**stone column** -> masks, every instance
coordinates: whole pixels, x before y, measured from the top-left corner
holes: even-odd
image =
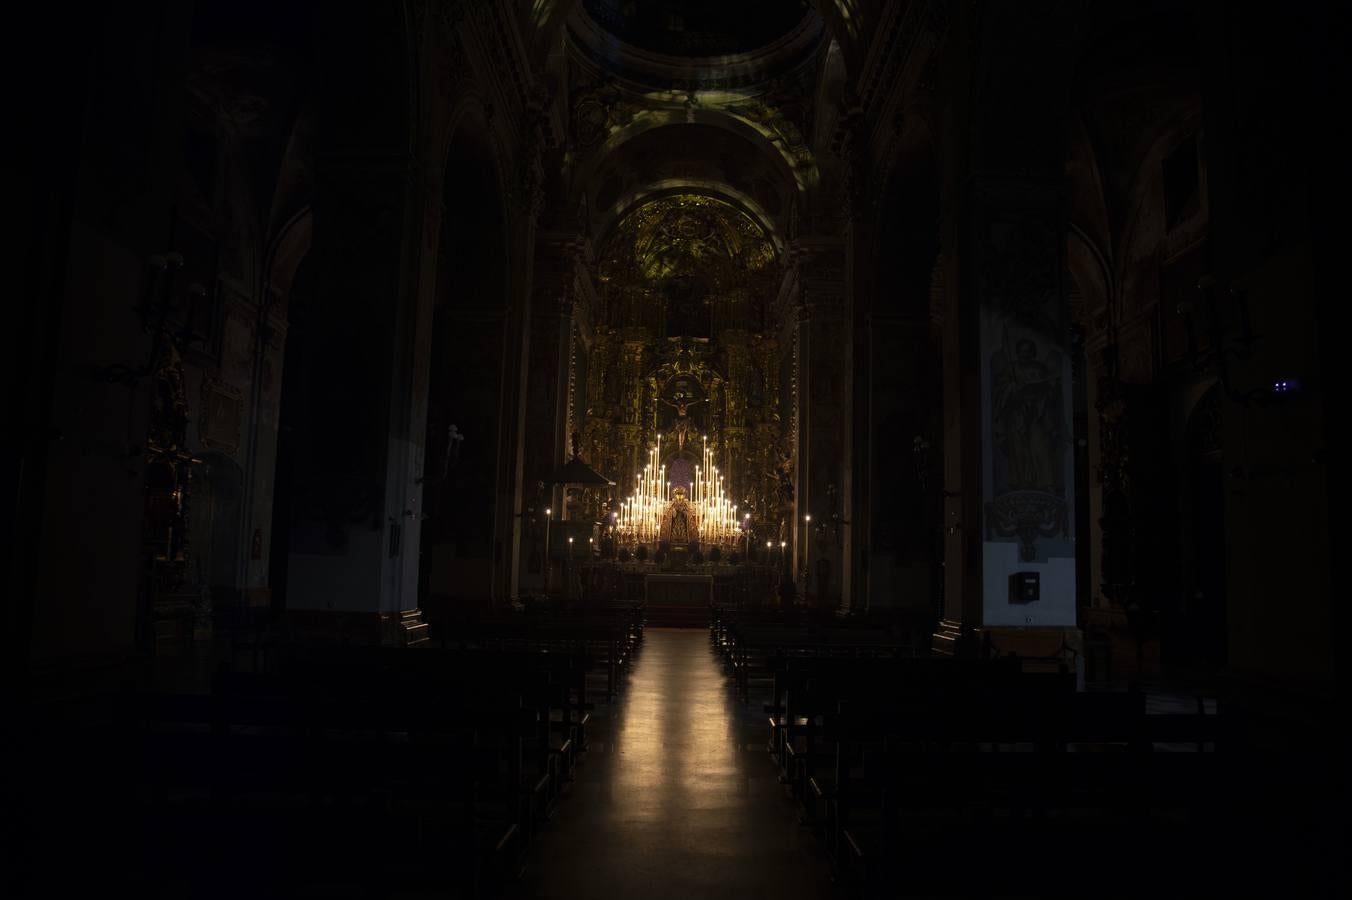
[[[1063,280],[1065,228],[1061,179],[987,175],[971,180],[964,210],[956,307],[945,317],[946,485],[946,519],[950,524],[946,619],[936,638],[936,648],[950,653],[963,626],[978,629],[992,652],[1047,656],[1060,650],[1062,640],[1078,647],[1074,533],[1075,497],[1071,351],[1068,309]],[[1036,596],[1024,595],[1015,588],[1033,577],[1039,581]]]
[[[521,268],[525,272],[509,273],[504,345],[507,356],[503,370],[502,399],[503,421],[501,432],[498,495],[498,533],[507,543],[506,557],[495,569],[505,572],[506,582],[498,598],[510,600],[519,596],[526,527],[523,515],[527,493],[526,477],[528,382],[534,307],[531,301],[532,267],[528,260]],[[510,258],[529,258],[534,229],[534,215],[526,215],[523,227],[524,237],[509,248]]]
[[[421,435],[413,433],[416,321],[409,256],[414,250],[408,219],[413,169],[408,156],[392,155],[333,155],[322,161],[316,198],[314,249],[323,331],[315,372],[327,382],[310,396],[321,405],[318,444],[323,450],[297,488],[311,498],[322,497],[301,544],[291,552],[288,612],[305,627],[355,640],[417,640],[421,635],[416,608],[419,491],[415,471]]]
[[[561,520],[564,499],[560,487],[549,483],[553,470],[565,461],[568,451],[568,380],[574,322],[577,272],[576,243],[570,234],[547,234],[539,239],[533,264],[532,306],[524,454],[524,477],[533,496],[542,485],[544,506],[550,510],[554,523]],[[537,559],[547,559],[544,530],[536,528],[538,547],[521,554],[528,561],[538,551]],[[546,567],[529,574],[528,581],[538,589],[544,589]],[[536,510],[537,517],[544,515],[544,510]]]
[[[979,377],[974,374],[964,378],[964,371],[975,372],[980,362],[974,330],[965,320],[975,318],[963,308],[959,259],[956,253],[941,255],[940,270],[944,273],[945,307],[942,330],[944,459],[943,464],[944,600],[943,616],[933,640],[934,652],[949,655],[964,653],[971,628],[980,620],[980,571],[972,568],[972,561],[979,556],[972,552],[972,538],[979,536],[980,503],[977,476],[979,416]]]
[[[816,247],[809,259],[800,264],[799,381],[801,415],[799,433],[799,517],[813,516],[802,544],[806,557],[797,574],[806,577],[800,587],[817,607],[837,607],[843,600],[842,560],[848,537],[848,508],[845,497],[846,453],[851,422],[849,396],[850,335],[845,310],[845,284],[842,249],[837,242]]]
[[[846,284],[840,354],[842,379],[841,400],[846,418],[842,433],[842,476],[840,484],[842,529],[841,608],[865,611],[869,608],[868,573],[872,484],[869,477],[871,385],[869,345],[870,311],[875,290],[871,269],[877,249],[873,245],[874,185],[860,142],[852,136],[849,145],[848,225],[845,236],[844,259]]]
[[[857,461],[865,477],[857,480],[855,521],[867,521],[867,534],[860,530],[860,544],[867,540],[867,561],[858,566],[868,581],[855,587],[856,602],[869,608],[903,608],[918,618],[931,612],[933,540],[937,525],[927,491],[940,489],[921,484],[918,467],[925,464],[917,455],[914,440],[918,434],[939,445],[938,435],[930,433],[929,411],[938,407],[933,398],[941,385],[929,336],[929,322],[916,318],[911,309],[895,310],[907,301],[895,293],[906,286],[890,284],[868,316],[867,334],[860,338],[860,352],[868,357],[860,370],[867,375],[867,389],[860,389],[861,440],[868,441]]]

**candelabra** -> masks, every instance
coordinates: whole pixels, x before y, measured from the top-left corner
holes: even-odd
[[[701,538],[711,544],[734,543],[742,526],[737,517],[738,506],[730,502],[730,496],[725,493],[722,475],[713,461],[713,454],[704,435],[702,464],[696,467],[693,496],[698,518]]]
[[[626,541],[641,544],[654,543],[660,539],[662,520],[678,489],[684,490],[684,485],[675,485],[666,479],[666,466],[661,463],[661,434],[656,443],[650,450],[644,470],[636,476],[634,492],[621,505],[617,515],[617,531]],[[743,524],[737,517],[738,506],[732,502],[724,487],[724,477],[714,462],[705,436],[702,463],[696,467],[688,501],[693,526],[701,541],[707,544],[734,546],[741,535]]]
[[[657,444],[649,450],[647,462],[643,471],[636,476],[635,491],[620,505],[616,519],[616,529],[623,539],[633,543],[646,544],[655,542],[660,534],[661,516],[670,498],[671,487],[665,476],[665,465],[660,463],[661,439],[659,434]]]

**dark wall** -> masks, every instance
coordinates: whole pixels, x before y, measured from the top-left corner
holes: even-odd
[[[428,408],[419,594],[422,606],[431,608],[433,618],[446,613],[446,604],[485,603],[492,592],[494,565],[502,548],[495,547],[494,523],[503,410],[502,395],[506,317],[504,228],[498,178],[491,151],[479,134],[468,130],[456,137],[446,168],[443,218],[438,247],[436,303],[433,315]]]
[[[22,532],[37,536],[26,594],[31,605],[30,657],[38,665],[76,658],[114,660],[131,656],[137,641],[143,460],[150,405],[150,383],[136,372],[150,361],[151,338],[137,310],[146,293],[149,254],[167,249],[170,233],[170,204],[183,112],[181,91],[187,61],[189,18],[186,8],[164,4],[81,18],[72,35],[82,54],[66,48],[51,58],[74,61],[48,84],[41,154],[50,168],[40,251],[32,258],[45,266],[39,274],[42,352],[30,372],[37,385],[50,384],[50,406],[34,410],[33,435],[45,438],[43,447],[35,445]],[[38,405],[46,399],[45,388],[38,386]]]

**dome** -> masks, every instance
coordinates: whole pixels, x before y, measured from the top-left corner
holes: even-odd
[[[585,12],[602,28],[621,41],[641,50],[669,56],[688,57],[713,57],[743,54],[765,47],[794,30],[812,11],[810,4],[802,0],[744,0],[731,4],[724,0],[584,0]]]

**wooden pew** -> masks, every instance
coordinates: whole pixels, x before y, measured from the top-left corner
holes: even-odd
[[[149,725],[137,747],[139,795],[152,836],[172,844],[183,835],[211,834],[212,840],[181,847],[177,857],[187,862],[226,858],[232,848],[250,861],[250,852],[230,840],[230,834],[313,835],[282,854],[253,859],[253,867],[279,883],[299,884],[327,860],[361,861],[338,877],[355,882],[400,878],[420,885],[447,884],[463,877],[471,896],[482,896],[514,870],[533,829],[557,799],[574,761],[569,708],[582,701],[579,673],[586,670],[585,658],[554,648],[546,651],[389,649],[297,653],[276,678],[223,676],[213,697],[151,699],[140,719]],[[381,835],[404,835],[402,845],[376,853]],[[371,839],[359,847],[344,843],[358,834]],[[187,863],[177,868],[184,878],[196,869]]]
[[[1109,837],[1144,852],[1139,834],[1185,839],[1191,829],[1214,826],[1220,819],[1233,771],[1211,763],[1215,754],[1152,753],[1162,737],[1224,738],[1212,715],[1198,732],[1180,716],[1146,716],[1140,695],[1092,696],[1028,687],[1025,674],[1020,687],[974,693],[965,701],[954,691],[914,705],[896,696],[843,702],[834,716],[827,716],[816,734],[836,750],[832,770],[815,778],[825,842],[843,876],[859,890],[871,890],[880,896],[896,890],[897,878],[916,890],[938,893],[1011,889],[1020,856],[1048,846],[1077,859],[1093,858],[1092,840],[1081,840],[1085,834]],[[995,847],[986,862],[1001,878],[983,882],[978,872],[945,879],[940,874],[987,846]],[[1041,892],[1060,889],[1027,883],[1017,889]],[[1086,882],[1079,876],[1068,883],[1083,891]],[[917,878],[909,867],[926,866],[926,874]],[[946,857],[945,840],[955,849]]]

